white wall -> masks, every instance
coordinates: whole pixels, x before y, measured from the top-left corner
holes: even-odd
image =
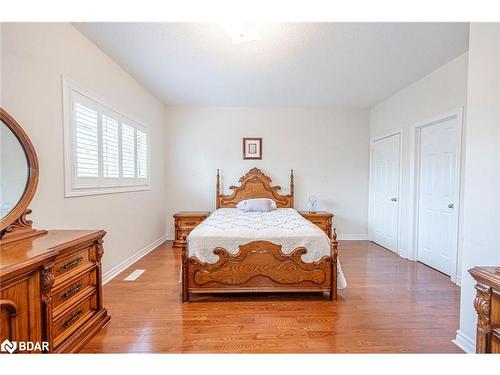
[[[402,182],[400,202],[401,206],[401,234],[399,246],[399,252],[401,256],[413,259],[411,224],[410,192],[411,184],[411,156],[412,127],[418,123],[466,106],[467,82],[467,54],[463,54],[425,77],[400,91],[372,108],[370,114],[370,134],[372,139],[386,134],[391,131],[402,130]]]
[[[173,222],[170,215],[179,210],[215,210],[215,182],[216,169],[220,168],[223,174],[223,186],[227,194],[229,186],[238,183],[238,179],[252,167],[259,167],[272,178],[274,183],[280,185],[283,193],[289,193],[289,169],[294,169],[295,179],[296,209],[305,209],[309,208],[308,197],[313,193],[319,198],[318,209],[331,210],[335,215],[334,223],[340,236],[344,238],[367,238],[368,156],[369,120],[367,110],[290,109],[276,108],[167,108],[166,169],[168,190],[167,209],[169,234],[173,236]],[[242,137],[263,137],[263,161],[242,160]]]
[[[30,206],[33,210],[32,220],[38,229],[74,228],[95,228],[107,230],[108,234],[105,238],[105,254],[103,260],[104,271],[108,270],[165,234],[164,131],[164,106],[152,95],[71,25],[63,23],[23,23],[17,24],[5,23],[2,28],[1,82],[2,105],[24,128],[34,144],[40,163],[40,179],[37,192]],[[124,111],[150,127],[152,155],[151,160],[151,190],[147,191],[72,198],[64,198],[62,79],[63,74],[105,99],[117,109]]]
[[[473,306],[475,294],[474,281],[467,271],[474,266],[483,265],[500,265],[500,94],[500,24],[478,24],[472,23],[470,29],[466,134],[466,151],[465,174],[463,242],[462,277],[460,316],[460,329],[457,333],[457,343],[467,350],[474,351],[477,318]]]

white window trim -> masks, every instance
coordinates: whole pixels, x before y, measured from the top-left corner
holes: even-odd
[[[64,169],[65,191],[65,197],[73,197],[95,195],[119,193],[150,190],[151,168],[151,140],[149,127],[123,111],[117,110],[105,100],[63,75],[62,80],[63,104],[63,127],[64,149]],[[146,132],[148,145],[147,150],[147,177],[142,184],[138,184],[135,178],[135,184],[126,186],[120,185],[116,186],[111,185],[91,186],[76,186],[74,173],[75,169],[75,159],[73,154],[74,150],[72,131],[73,122],[72,119],[73,114],[72,107],[72,91],[95,102],[109,110],[119,115],[124,119],[129,120],[136,125]],[[137,163],[137,156],[134,161]]]

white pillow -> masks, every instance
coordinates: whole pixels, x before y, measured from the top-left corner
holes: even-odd
[[[274,200],[266,198],[256,198],[244,200],[239,202],[236,207],[241,210],[245,212],[268,212],[277,208],[276,202]]]

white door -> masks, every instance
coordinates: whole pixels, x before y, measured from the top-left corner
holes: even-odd
[[[417,239],[418,251],[418,260],[448,275],[452,275],[457,252],[458,214],[458,172],[457,161],[458,121],[456,116],[429,126],[423,127],[420,131],[420,147],[418,203],[418,235]]]
[[[399,208],[400,156],[400,135],[397,134],[372,142],[371,169],[371,221],[370,225],[371,229],[371,234],[370,239],[380,245],[397,253],[398,244]]]

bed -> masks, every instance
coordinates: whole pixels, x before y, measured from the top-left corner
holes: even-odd
[[[286,195],[279,194],[280,186],[272,186],[272,180],[258,169],[254,167],[239,180],[241,186],[231,186],[232,194],[222,195],[219,171],[217,171],[216,188],[216,211],[200,224],[190,233],[182,250],[182,264],[181,277],[183,302],[189,302],[193,294],[226,293],[327,292],[332,301],[337,300],[337,287],[346,287],[346,281],[337,262],[338,246],[335,230],[331,239],[319,228],[301,216],[294,208],[294,189],[293,170],[290,176],[290,193]],[[243,212],[235,207],[240,201],[251,198],[270,198],[276,202],[277,209],[270,212]]]

